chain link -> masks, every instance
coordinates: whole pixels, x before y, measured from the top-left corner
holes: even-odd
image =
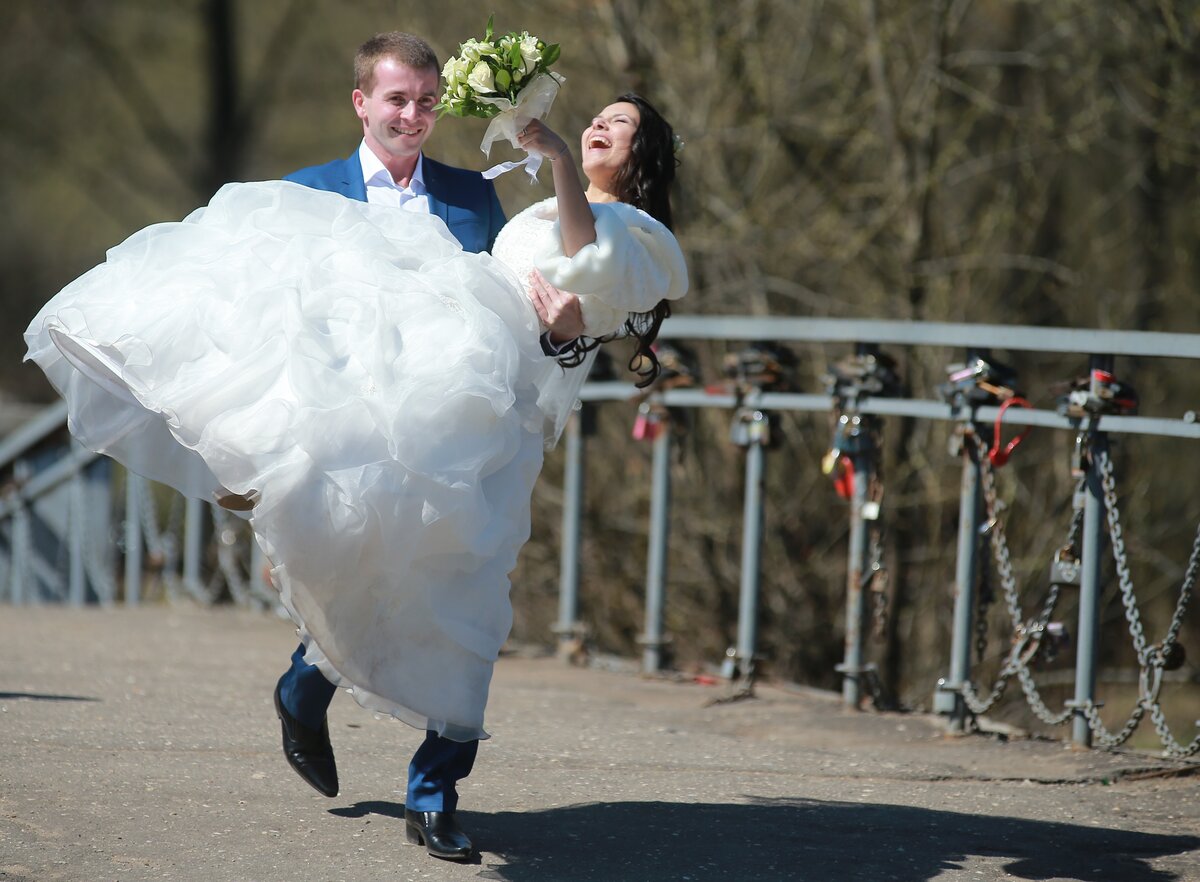
[[[210,506],[214,527],[214,540],[216,544],[219,570],[235,602],[246,606],[251,594],[249,583],[238,568],[236,551],[237,535],[231,522],[234,519],[218,506]]]
[[[166,561],[166,552],[163,533],[158,528],[156,507],[150,480],[138,476],[136,485],[139,498],[139,510],[142,532],[145,539],[147,553],[154,562],[160,565]]]
[[[977,539],[977,558],[979,566],[978,587],[978,595],[976,607],[975,640],[976,662],[982,662],[986,656],[988,633],[988,613],[995,599],[994,587],[992,583],[990,555],[983,553],[986,549],[982,534]]]
[[[888,608],[888,572],[883,563],[882,530],[876,526],[870,532],[870,543],[868,571],[869,585],[872,597],[873,637],[881,641],[886,635]]]
[[[1175,740],[1166,722],[1159,698],[1166,659],[1178,637],[1200,567],[1200,527],[1198,527],[1174,612],[1166,635],[1160,644],[1147,646],[1125,548],[1112,462],[1106,444],[1093,442],[1092,456],[1101,480],[1111,547],[1123,605],[1134,648],[1139,661],[1139,696],[1134,710],[1119,731],[1114,734],[1105,727],[1095,704],[1089,701],[1083,710],[1090,728],[1100,744],[1106,747],[1117,746],[1130,739],[1148,710],[1167,756],[1182,758],[1200,752],[1200,735],[1185,747]]]
[[[1042,700],[1028,666],[1037,653],[1059,596],[1061,586],[1052,584],[1039,615],[1028,623],[1024,620],[1003,523],[999,517],[1000,504],[995,484],[995,475],[987,456],[987,443],[972,430],[964,434],[964,449],[979,466],[988,524],[988,534],[1013,632],[1013,644],[987,699],[981,700],[971,683],[963,683],[961,693],[968,708],[977,715],[985,713],[999,701],[1013,676],[1017,676],[1030,708],[1044,722],[1050,725],[1060,725],[1071,717],[1071,709],[1058,713],[1052,712]],[[1076,547],[1083,512],[1077,509],[1068,532],[1067,547]]]
[[[247,529],[238,529],[238,519],[227,513],[218,506],[211,506],[214,524],[214,539],[216,543],[219,570],[236,604],[263,609],[271,607],[276,601],[263,588],[257,574],[250,573],[248,578],[242,572],[238,564],[238,558],[247,559],[247,571],[252,567],[253,551],[247,550],[245,555],[239,554],[240,539],[246,537]],[[250,531],[249,543],[257,542]]]

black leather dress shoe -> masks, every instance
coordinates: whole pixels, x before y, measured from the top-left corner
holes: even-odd
[[[454,812],[418,812],[405,808],[405,816],[407,840],[410,844],[424,845],[429,855],[443,859],[462,861],[469,859],[474,851],[470,840],[458,825]]]
[[[335,761],[329,737],[327,720],[323,720],[319,731],[303,725],[288,712],[282,702],[278,684],[274,693],[274,704],[281,723],[283,752],[289,765],[310,785],[325,796],[332,797],[337,796],[339,789]]]

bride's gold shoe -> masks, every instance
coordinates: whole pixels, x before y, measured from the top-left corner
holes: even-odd
[[[230,491],[218,491],[213,493],[214,499],[219,506],[231,511],[244,512],[252,510],[259,500],[259,492],[252,489],[245,494],[237,494]]]

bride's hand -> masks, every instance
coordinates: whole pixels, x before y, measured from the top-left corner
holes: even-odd
[[[568,145],[561,137],[540,120],[532,120],[518,132],[518,143],[528,151],[535,151],[550,161],[553,171],[553,180],[559,216],[559,231],[565,257],[572,257],[584,246],[596,240],[594,217],[579,177],[578,170],[573,161],[557,161],[564,158],[570,159]]]
[[[524,128],[518,131],[517,138],[521,147],[527,151],[539,153],[552,163],[567,153],[568,146],[564,139],[547,126],[540,120],[535,119],[530,121]]]

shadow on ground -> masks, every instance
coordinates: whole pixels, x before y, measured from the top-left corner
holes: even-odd
[[[741,804],[688,804],[649,802],[590,804],[533,812],[505,812],[487,815],[463,812],[462,823],[483,851],[501,854],[505,863],[496,863],[486,854],[480,878],[513,882],[585,882],[649,880],[801,880],[805,882],[921,882],[960,866],[969,857],[990,857],[1012,877],[1030,880],[1067,879],[1083,882],[1169,882],[1182,877],[1150,866],[1149,859],[1200,850],[1200,836],[1158,835],[1062,823],[976,815],[900,806],[797,799]],[[402,818],[403,805],[376,801],[332,812],[354,818],[370,813]]]
[[[29,700],[59,702],[95,702],[100,700],[94,697],[27,692],[0,692],[0,701],[9,700]]]

